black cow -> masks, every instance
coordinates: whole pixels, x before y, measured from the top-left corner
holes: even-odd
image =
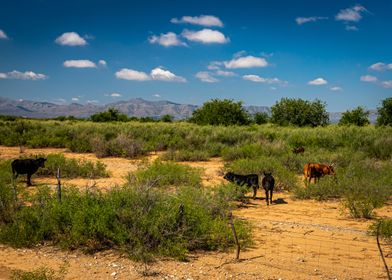
[[[271,172],[269,173],[263,172],[264,176],[264,177],[262,180],[262,185],[265,191],[267,204],[268,206],[270,202],[272,205],[273,188],[274,190],[275,181],[274,177],[273,177]]]
[[[14,160],[11,164],[12,168],[12,172],[15,180],[17,178],[19,174],[27,174],[27,186],[31,186],[31,176],[37,171],[39,167],[46,167],[44,166],[46,159],[44,158],[38,158],[36,159],[18,159]]]
[[[301,146],[299,147],[295,147],[292,152],[295,154],[305,153],[303,152],[305,152],[305,148]]]
[[[241,186],[246,185],[249,187],[253,187],[253,199],[255,199],[256,198],[257,190],[259,187],[259,177],[257,174],[239,175],[232,172],[229,172],[224,175],[224,179],[237,184]]]

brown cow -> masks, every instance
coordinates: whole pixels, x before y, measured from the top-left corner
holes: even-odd
[[[308,177],[309,178],[309,182],[310,184],[312,178],[314,178],[314,182],[316,183],[316,180],[319,181],[319,179],[325,175],[332,175],[336,176],[336,174],[333,167],[333,164],[329,165],[317,163],[308,163],[304,165],[304,176],[306,181]]]

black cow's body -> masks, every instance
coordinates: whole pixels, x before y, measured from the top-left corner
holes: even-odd
[[[301,146],[300,147],[296,147],[293,149],[293,153],[296,154],[304,153],[305,152],[305,148]]]
[[[46,160],[45,158],[39,158],[37,159],[18,159],[14,160],[11,164],[12,168],[12,172],[15,179],[17,178],[19,174],[27,174],[27,185],[29,186],[33,185],[31,183],[31,176],[37,171],[39,167],[44,167],[44,164]]]
[[[270,202],[272,205],[273,188],[274,190],[275,181],[274,176],[273,178],[272,173],[268,173],[264,172],[264,177],[262,180],[262,185],[265,191],[267,204],[268,206]]]
[[[257,174],[239,175],[232,172],[229,172],[224,175],[224,179],[228,180],[241,186],[246,185],[249,187],[253,187],[253,199],[255,199],[257,192],[258,187],[259,189],[259,179]]]

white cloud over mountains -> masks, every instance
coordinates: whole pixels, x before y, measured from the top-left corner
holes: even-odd
[[[219,31],[214,30],[210,29],[203,29],[199,31],[193,31],[185,29],[182,33],[181,35],[185,38],[190,41],[197,42],[205,44],[215,44],[213,43],[223,44],[227,43],[231,40]]]
[[[64,33],[55,40],[56,43],[60,45],[71,46],[80,46],[87,45],[87,41],[78,34],[79,33],[73,32],[68,32]]]
[[[208,15],[202,15],[198,16],[184,16],[180,19],[174,18],[171,19],[171,23],[179,24],[183,24],[183,23],[187,24],[191,24],[204,26],[211,27],[211,26],[222,27],[223,25],[222,21],[217,17],[216,16]]]
[[[284,81],[283,81],[275,77],[276,78],[264,78],[257,75],[253,75],[252,74],[248,75],[245,75],[242,77],[245,81],[246,80],[259,83],[270,84],[285,84],[288,82]]]
[[[196,73],[195,77],[199,79],[200,81],[208,83],[214,83],[219,82],[219,80],[212,76],[210,72],[206,71],[201,71],[197,73]]]
[[[309,86],[310,85],[318,86],[325,85],[328,83],[326,79],[325,81],[325,79],[320,77],[321,78],[317,78],[308,82]]]
[[[297,17],[295,20],[298,25],[301,25],[305,23],[311,22],[315,22],[319,20],[324,20],[329,18],[327,17],[321,17],[317,16],[314,16],[310,17]]]
[[[387,64],[382,62],[378,62],[374,64],[372,64],[369,68],[369,69],[377,71],[392,70],[392,63]]]
[[[48,78],[48,76],[44,74],[36,73],[32,71],[21,72],[16,70],[6,73],[0,73],[0,79],[12,79],[31,80],[43,80]]]
[[[95,68],[97,67],[95,63],[89,60],[67,60],[63,62],[64,67],[71,68]]]
[[[356,5],[350,8],[340,10],[338,14],[334,17],[337,21],[356,22],[360,21],[362,18],[362,13],[367,11],[367,9],[361,5],[359,4]]]
[[[178,35],[172,32],[169,32],[165,34],[160,34],[159,36],[153,35],[148,38],[150,39],[148,39],[151,44],[157,44],[161,45],[165,47],[176,46],[186,46],[188,45],[184,42],[183,42],[180,40]]]
[[[260,67],[264,67],[268,66],[268,63],[265,58],[259,57],[249,56],[245,56],[243,57],[236,57],[229,61],[223,61],[223,65],[227,68],[229,69],[248,68]]]
[[[150,73],[150,74],[140,71],[138,71],[131,69],[124,68],[116,72],[115,75],[118,79],[130,80],[139,81],[147,81],[152,80],[172,82],[186,82],[186,79],[180,76],[178,76],[168,70],[166,70],[160,67],[155,67],[157,68],[152,69]]]
[[[0,30],[0,39],[8,39],[8,37],[6,33],[1,29]]]

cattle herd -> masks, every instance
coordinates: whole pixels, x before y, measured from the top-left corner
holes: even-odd
[[[312,177],[314,179],[314,183],[318,182],[320,178],[326,175],[333,175],[336,181],[336,174],[333,165],[324,164],[318,163],[306,163],[304,166],[304,179],[306,184],[311,182]],[[256,199],[257,190],[259,187],[259,175],[257,174],[240,175],[232,172],[229,172],[224,175],[224,179],[237,184],[241,186],[245,185],[249,187],[253,187],[253,199]],[[272,177],[272,172],[263,172],[262,186],[265,190],[266,200],[267,205],[272,204],[273,188],[274,190],[275,180],[273,176]],[[300,147],[296,147],[291,151],[295,154],[301,154],[305,152],[305,148],[301,146]]]
[[[45,163],[46,159],[41,157],[42,158],[30,159],[16,159],[11,163],[13,178],[16,179],[19,174],[27,174],[27,186],[31,186],[31,176],[41,167],[45,167]],[[313,177],[315,184],[319,179],[325,175],[334,175],[336,180],[336,174],[333,165],[330,165],[318,163],[306,163],[304,166],[304,177],[306,183],[310,183]],[[257,190],[259,187],[259,174],[250,174],[244,175],[236,174],[232,172],[229,172],[224,175],[224,179],[241,186],[253,187],[253,199],[255,199],[257,194]],[[263,172],[262,186],[265,191],[267,205],[272,204],[272,199],[275,182],[272,172]],[[292,152],[295,154],[301,154],[305,151],[304,147],[295,147]]]

